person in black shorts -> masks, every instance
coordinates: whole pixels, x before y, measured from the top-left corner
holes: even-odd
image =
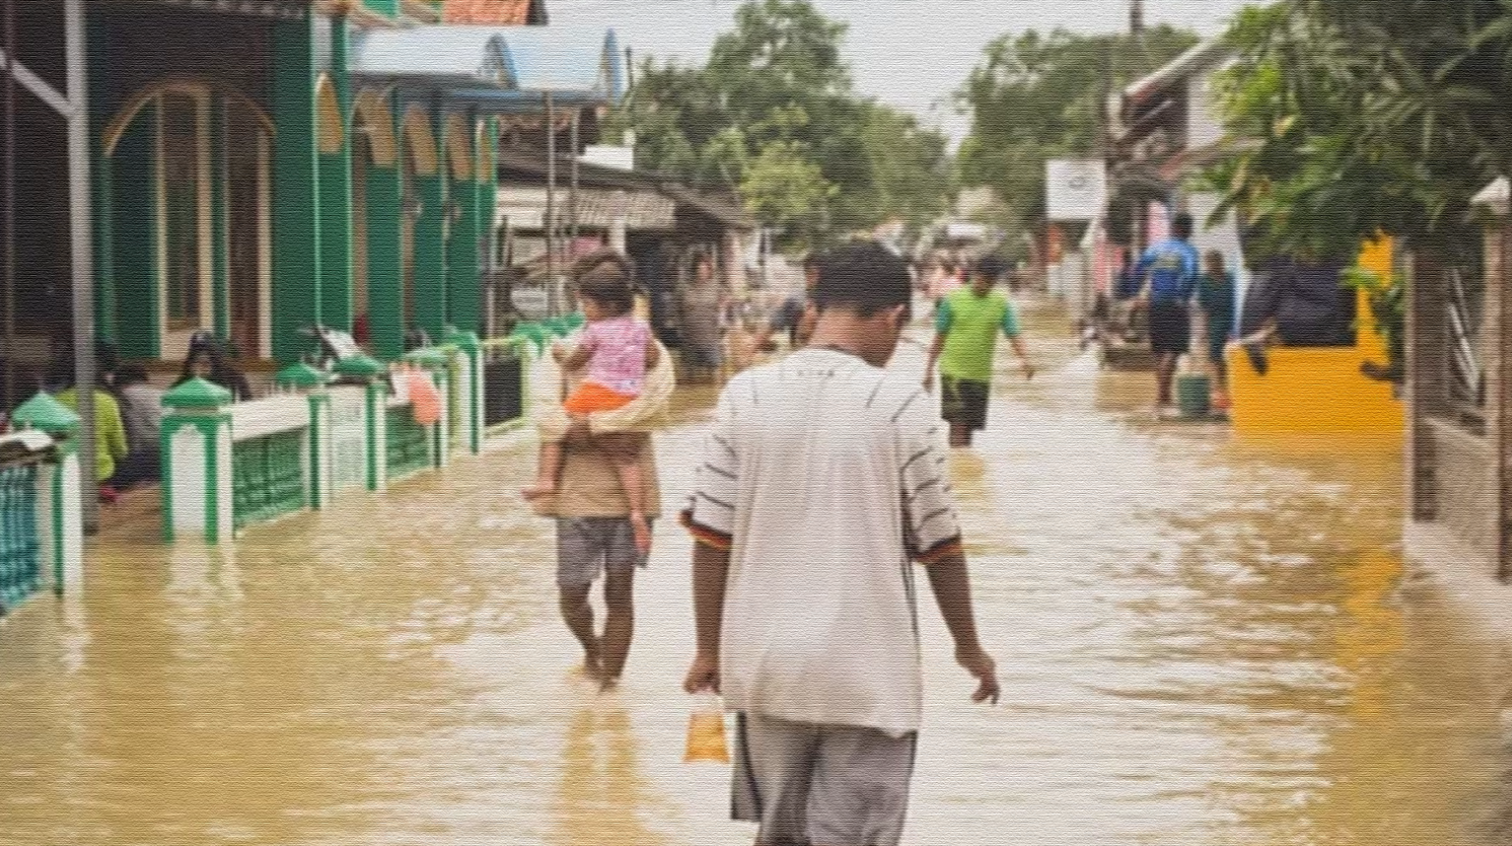
[[[1190,242],[1194,229],[1193,217],[1184,213],[1176,216],[1172,228],[1173,236],[1150,247],[1135,268],[1134,277],[1141,281],[1141,299],[1148,304],[1150,344],[1155,357],[1158,393],[1157,412],[1163,415],[1174,412],[1173,381],[1179,357],[1189,351],[1191,329],[1190,314],[1199,272],[1198,254]]]

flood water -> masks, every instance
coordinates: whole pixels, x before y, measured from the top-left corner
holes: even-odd
[[[1149,421],[1149,375],[1099,373],[1047,308],[1028,321],[1043,374],[1027,385],[1005,358],[989,430],[976,449],[952,457],[984,639],[999,661],[1005,699],[995,710],[972,705],[935,609],[923,607],[928,702],[906,842],[914,846],[1352,846],[1480,846],[1506,842],[1508,760],[1501,717],[1511,683],[1502,659],[1434,592],[1405,582],[1399,542],[1402,486],[1398,443],[1234,445],[1223,427]],[[581,675],[576,647],[556,616],[551,525],[527,514],[513,493],[533,467],[533,449],[522,441],[371,497],[356,494],[328,511],[253,529],[219,551],[157,544],[155,524],[127,526],[96,539],[84,592],[60,602],[38,597],[0,626],[0,844],[499,844],[505,846],[745,846],[753,830],[726,820],[728,768],[681,762],[690,702],[678,689],[692,646],[687,537],[669,523],[660,529],[651,567],[638,576],[638,634],[622,689],[599,696]],[[669,508],[680,499],[712,392],[690,388],[657,446]],[[907,346],[895,366],[918,369],[921,350]]]

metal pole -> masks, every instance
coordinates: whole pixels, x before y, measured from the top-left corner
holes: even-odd
[[[4,241],[4,348],[2,354],[5,365],[4,379],[7,400],[13,405],[20,399],[16,394],[15,330],[16,324],[15,316],[16,298],[15,294],[16,204],[15,180],[16,136],[16,84],[14,65],[16,54],[15,17],[14,0],[5,0],[3,13],[4,17],[5,85],[4,108],[5,154],[4,163],[4,200],[6,213],[3,237]]]
[[[559,298],[557,288],[555,266],[556,235],[555,206],[556,160],[555,117],[552,95],[548,93],[544,94],[545,106],[547,173],[545,218],[543,222],[546,244],[546,268],[550,315],[554,317],[559,314]]]
[[[65,10],[68,99],[72,108],[68,123],[70,180],[70,217],[72,289],[72,316],[78,408],[81,419],[80,466],[84,524],[87,532],[98,529],[98,502],[95,458],[93,385],[95,378],[94,343],[94,311],[91,197],[85,20],[84,0],[65,0]]]
[[[569,217],[570,249],[575,250],[579,233],[579,184],[580,180],[579,165],[579,140],[581,111],[575,108],[572,115],[571,130],[571,169],[570,176]]]

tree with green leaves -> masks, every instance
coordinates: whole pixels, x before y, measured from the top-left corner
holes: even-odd
[[[1421,241],[1430,240],[1473,251],[1465,221],[1473,195],[1494,178],[1512,170],[1512,0],[1287,0],[1241,13],[1228,35],[1239,62],[1222,76],[1221,87],[1231,135],[1248,140],[1242,152],[1215,168],[1211,176],[1229,193],[1226,208],[1236,207],[1257,231],[1259,252],[1351,259],[1363,243],[1383,234]]]
[[[1018,35],[1005,34],[986,46],[983,58],[958,93],[958,100],[972,115],[972,129],[957,155],[963,185],[993,187],[1007,207],[1009,228],[1038,227],[1045,217],[1045,163],[1053,158],[1094,156],[1101,152],[1104,127],[1103,105],[1110,94],[1170,61],[1198,41],[1194,34],[1167,25],[1146,31],[1141,41],[1127,35],[1080,35],[1059,28],[1047,34],[1032,30]]]
[[[691,68],[649,60],[641,64],[626,120],[637,132],[637,166],[678,176],[694,184],[740,190],[749,210],[766,225],[780,227],[791,246],[813,245],[897,217],[918,225],[931,220],[947,209],[953,185],[946,140],[908,115],[855,95],[840,48],[846,26],[821,15],[808,0],[749,0],[736,11],[736,28],[717,39],[706,66]]]

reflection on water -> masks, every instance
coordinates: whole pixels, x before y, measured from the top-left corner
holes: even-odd
[[[929,701],[907,842],[915,846],[1026,844],[1217,846],[1477,846],[1505,842],[1506,762],[1498,717],[1509,679],[1448,606],[1428,590],[1400,591],[1401,472],[1396,444],[1231,443],[1223,427],[1151,422],[1149,375],[1099,373],[1044,310],[1027,320],[1044,374],[1029,383],[1005,366],[989,431],[951,462],[972,558],[982,628],[1004,674],[1005,702],[995,711],[974,707],[933,609],[923,614]],[[556,617],[550,525],[529,517],[509,493],[532,465],[525,443],[402,485],[392,495],[348,498],[329,511],[254,529],[227,550],[158,546],[150,524],[101,538],[83,595],[34,602],[0,628],[0,844],[602,844],[606,846],[745,846],[751,829],[726,821],[728,767],[681,763],[691,701],[676,689],[692,646],[685,537],[663,528],[650,569],[638,574],[638,635],[623,689],[602,697],[575,671],[579,652]],[[657,446],[670,506],[686,481],[713,390],[688,390]],[[918,369],[920,352],[908,346],[896,366]]]
[[[585,705],[578,709],[567,728],[554,812],[556,825],[550,842],[556,846],[595,846],[606,843],[642,844],[655,846],[667,842],[647,828],[640,818],[641,809],[647,805],[647,785],[638,772],[635,735],[632,731],[629,711],[623,706],[612,702],[606,706]]]

